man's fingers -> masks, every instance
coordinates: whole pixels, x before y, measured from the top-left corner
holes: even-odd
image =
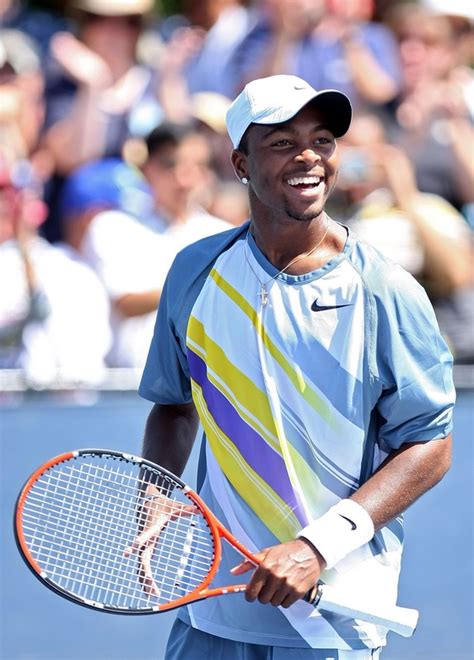
[[[151,502],[149,511],[145,514],[153,520],[153,524],[137,536],[131,545],[124,550],[124,556],[128,557],[135,553],[154,536],[158,537],[165,526],[169,522],[177,519],[181,516],[190,516],[199,512],[195,505],[174,504],[163,506],[156,512],[153,510]]]
[[[264,604],[270,603],[274,606],[288,607],[302,597],[306,590],[317,582],[321,569],[318,558],[313,549],[298,539],[264,550],[256,556],[258,564],[246,587],[245,594],[246,599],[250,602],[257,600]],[[238,575],[253,567],[251,563],[247,560],[242,562],[232,570],[233,575]]]
[[[160,592],[153,577],[151,566],[151,559],[154,551],[155,543],[149,543],[149,545],[142,551],[140,559],[141,563],[139,574],[139,579],[143,586],[144,591],[147,595],[159,597],[160,596]]]
[[[257,595],[258,601],[263,604],[268,604],[270,603],[275,606],[279,606],[287,593],[285,585],[281,583],[279,579],[271,575],[266,578]]]
[[[124,551],[124,556],[128,557],[139,552],[139,559],[138,578],[143,587],[144,592],[150,596],[160,597],[160,591],[154,579],[151,566],[151,562],[157,541],[165,526],[169,523],[178,519],[182,516],[187,517],[199,512],[196,506],[175,502],[158,493],[145,499],[139,512],[139,521],[140,527],[146,527]]]
[[[247,572],[255,568],[263,559],[265,555],[265,551],[255,554],[255,563],[249,560],[245,560],[234,567],[229,571],[234,575],[239,575]]]
[[[260,568],[256,570],[248,584],[245,593],[245,597],[247,601],[252,602],[259,598],[261,592],[266,583],[269,576],[267,571]]]
[[[285,598],[283,598],[279,604],[285,609],[289,607],[301,599],[300,595],[296,593],[290,593],[292,594],[288,594]]]
[[[168,517],[160,517],[156,522],[136,537],[132,544],[124,550],[124,556],[128,557],[137,552],[141,548],[145,545],[154,537],[158,537],[166,523],[168,522]]]
[[[234,575],[240,575],[245,573],[249,571],[250,570],[255,568],[255,565],[251,562],[247,560],[246,560],[237,565],[230,570],[230,572]]]

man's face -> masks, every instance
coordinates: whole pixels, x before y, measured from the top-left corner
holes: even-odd
[[[289,218],[300,221],[307,221],[317,218],[323,211],[328,197],[336,182],[338,163],[335,137],[326,126],[323,115],[313,104],[309,104],[294,117],[285,123],[272,125],[252,125],[247,132],[248,154],[244,155],[237,151],[233,152],[233,162],[240,174],[239,165],[245,168],[245,175],[249,180],[251,205],[254,212]]]
[[[178,146],[170,144],[162,147],[159,151],[150,157],[144,167],[144,173],[150,183],[157,205],[165,211],[171,217],[181,215],[184,209],[188,209],[195,204],[199,204],[204,193],[212,181],[212,172],[210,166],[210,148],[204,137],[197,134],[187,136]]]

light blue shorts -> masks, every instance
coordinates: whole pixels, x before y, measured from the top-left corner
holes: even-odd
[[[375,660],[379,658],[381,649],[353,650],[346,651],[342,650],[275,647],[238,642],[218,637],[195,629],[176,619],[169,637],[165,660]]]

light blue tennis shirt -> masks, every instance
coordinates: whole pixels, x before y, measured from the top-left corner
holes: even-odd
[[[178,254],[165,285],[151,346],[139,393],[153,402],[167,404],[194,401],[205,433],[200,494],[222,522],[252,552],[295,538],[299,530],[339,501],[352,495],[373,473],[390,452],[406,443],[442,439],[451,431],[454,394],[451,371],[452,360],[425,292],[409,274],[349,232],[344,250],[319,270],[299,276],[280,274],[257,247],[246,226],[196,242]],[[275,646],[349,649],[374,648],[385,644],[384,628],[320,611],[301,601],[287,609],[246,602],[242,594],[204,600],[180,611],[180,618],[200,630],[234,640]],[[376,533],[371,541],[322,574],[322,579],[347,593],[352,601],[357,594],[372,603],[395,604],[403,541],[402,518],[397,518]],[[233,549],[224,546],[223,560],[215,584],[242,582],[228,571],[241,560]],[[259,294],[263,283],[269,294],[265,305]]]

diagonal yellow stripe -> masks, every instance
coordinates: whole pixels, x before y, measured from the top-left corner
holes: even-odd
[[[190,316],[187,333],[187,343],[189,349],[199,354],[206,364],[208,371],[207,375],[209,379],[233,405],[238,411],[240,416],[256,430],[274,449],[279,450],[275,425],[266,394],[244,373],[230,361],[221,347],[206,334],[203,324],[196,317]],[[229,386],[228,390],[225,385]]]
[[[191,381],[193,397],[199,416],[212,450],[225,475],[235,489],[280,542],[293,539],[301,527],[298,520],[290,508],[251,467],[245,460],[227,435],[222,432],[208,409],[200,387],[195,381]]]
[[[205,332],[203,324],[196,318],[191,315],[188,326],[187,341],[188,349],[199,355],[206,364],[208,380],[214,385],[236,410],[241,418],[265,441],[282,456],[282,443],[288,448],[289,456],[287,460],[291,461],[307,500],[313,510],[319,501],[319,495],[321,483],[319,478],[296,448],[286,439],[284,429],[277,431],[267,396],[262,390],[228,359],[224,352]]]
[[[310,387],[306,381],[303,373],[298,366],[294,367],[287,359],[270,338],[267,333],[261,320],[256,311],[240,293],[226,280],[222,276],[216,269],[212,269],[210,275],[218,286],[247,316],[250,319],[266,349],[286,374],[289,380],[297,391],[305,400],[324,420],[328,425],[335,429],[336,425],[334,418],[329,407],[317,393]]]

